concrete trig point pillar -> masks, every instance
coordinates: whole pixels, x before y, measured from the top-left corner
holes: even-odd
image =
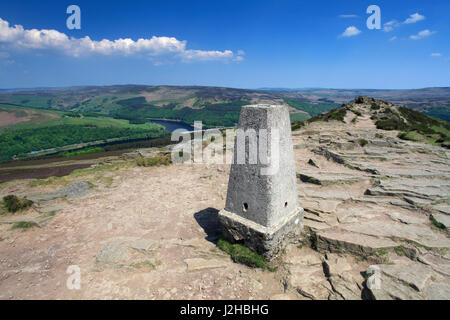
[[[221,224],[224,237],[233,242],[242,242],[259,253],[270,259],[278,255],[287,243],[298,241],[302,226],[303,209],[298,206],[298,194],[289,113],[286,106],[270,105],[248,105],[241,109],[234,151],[234,160],[231,168],[225,209],[219,211],[219,220]],[[258,150],[257,161],[252,153],[251,142],[252,133],[258,137],[257,146]],[[261,151],[268,155],[268,161],[261,155]],[[239,162],[244,156],[245,162]],[[244,131],[245,135],[238,136]],[[237,156],[240,151],[242,156]],[[245,151],[242,157],[243,147]]]

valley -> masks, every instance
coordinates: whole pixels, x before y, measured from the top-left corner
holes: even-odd
[[[450,102],[450,88],[435,88],[412,90],[348,90],[326,89],[272,89],[256,90],[193,86],[161,86],[121,85],[123,86],[75,87],[57,89],[13,90],[0,93],[0,162],[86,148],[109,142],[161,137],[169,133],[157,121],[165,121],[171,132],[175,127],[171,120],[177,121],[178,127],[191,128],[195,120],[203,121],[203,128],[224,127],[233,127],[237,123],[240,109],[243,105],[257,103],[285,104],[290,106],[291,122],[304,121],[336,108],[362,94],[370,94],[448,121]]]

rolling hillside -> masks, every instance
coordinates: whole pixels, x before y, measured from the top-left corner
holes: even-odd
[[[240,106],[250,103],[266,103],[287,104],[291,106],[292,121],[304,120],[337,107],[343,103],[351,102],[355,97],[365,95],[399,104],[448,121],[450,117],[450,88],[431,88],[412,90],[323,89],[265,89],[255,90],[213,87],[191,86],[156,86],[134,85],[117,85],[115,86],[94,86],[10,91],[0,93],[0,103],[7,103],[25,107],[85,113],[96,113],[117,118],[132,120],[141,123],[147,118],[164,118],[175,119],[190,123],[194,120],[202,120],[206,126],[212,126],[233,125],[237,120]]]
[[[0,107],[0,162],[20,158],[25,158],[30,156],[80,148],[100,142],[104,143],[114,140],[160,137],[167,133],[162,126],[152,123],[132,124],[129,120],[107,117],[96,114],[88,114],[68,113],[61,111],[40,109],[3,104]]]
[[[204,128],[234,126],[238,121],[240,109],[243,105],[259,103],[282,104],[290,105],[291,122],[303,121],[317,117],[353,100],[358,95],[365,94],[417,110],[425,114],[446,120],[450,120],[450,88],[432,88],[416,90],[349,90],[327,89],[275,89],[254,90],[212,87],[190,86],[164,86],[120,85],[115,86],[96,86],[55,89],[15,90],[0,93],[0,120],[1,150],[0,161],[9,160],[14,157],[25,157],[34,152],[88,142],[113,139],[148,137],[157,137],[165,134],[162,126],[149,125],[149,119],[169,119],[191,124],[197,120],[202,120]],[[404,138],[415,139],[432,139],[428,135],[437,133],[405,129]],[[442,135],[433,140],[446,140],[447,136]],[[424,120],[415,115],[418,119],[417,125]]]

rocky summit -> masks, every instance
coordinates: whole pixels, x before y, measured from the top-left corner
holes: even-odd
[[[298,185],[299,203],[304,209],[304,229],[297,245],[290,246],[267,268],[254,268],[238,263],[236,258],[217,246],[221,232],[217,213],[225,204],[230,166],[217,164],[200,165],[196,164],[139,166],[132,155],[105,158],[92,168],[75,171],[67,176],[36,180],[16,180],[0,184],[0,196],[14,194],[34,200],[31,207],[14,214],[4,211],[0,217],[0,299],[64,298],[167,299],[329,299],[346,300],[369,299],[450,299],[450,240],[448,230],[450,222],[450,151],[446,148],[450,131],[448,122],[428,117],[397,105],[367,97],[358,97],[355,101],[304,122],[294,123],[292,137]],[[81,268],[81,290],[69,290],[67,286],[67,268],[73,264]],[[136,153],[153,157],[168,151],[169,147]],[[17,222],[40,221],[44,218],[46,222],[19,229]]]

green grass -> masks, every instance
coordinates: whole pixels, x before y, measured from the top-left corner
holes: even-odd
[[[377,120],[375,123],[377,129],[388,130],[403,130],[407,127],[403,120],[401,119],[384,119],[382,120]]]
[[[180,108],[173,104],[168,104],[164,106],[160,107],[146,102],[143,96],[134,98],[122,100],[117,102],[122,107],[111,114],[116,118],[133,120],[137,120],[147,118],[163,118],[180,120],[185,123],[191,124],[195,121],[202,119],[204,128],[222,126],[235,126],[238,120],[241,107],[252,103],[247,100],[235,100],[230,102],[218,103],[209,103],[197,109],[186,107]]]
[[[14,223],[11,228],[11,230],[18,229],[28,229],[34,227],[35,225],[34,223],[25,221],[21,221]]]
[[[34,94],[12,94],[9,100],[12,103],[27,107],[48,108],[52,106],[54,99],[52,99],[49,95],[47,96],[40,95],[36,94],[32,93]]]
[[[154,129],[163,128],[159,124],[148,122],[141,124],[134,124],[129,122],[131,121],[124,119],[118,119],[105,115],[93,113],[86,113],[83,118],[66,115],[79,115],[79,113],[73,112],[65,112],[57,110],[45,110],[37,108],[16,106],[17,105],[3,104],[0,103],[0,110],[8,111],[17,113],[19,112],[26,113],[30,112],[37,117],[31,121],[17,124],[11,127],[17,129],[31,129],[40,128],[43,126],[77,125],[87,126],[106,127],[141,129],[151,130]]]
[[[139,155],[136,159],[136,164],[139,166],[147,167],[158,166],[162,166],[162,165],[166,166],[171,164],[172,163],[170,155],[160,155],[153,157],[149,158],[145,158]]]
[[[430,214],[429,218],[433,225],[438,228],[444,230],[446,230],[446,226],[443,224],[439,222],[431,215]]]
[[[229,242],[223,238],[220,238],[217,243],[218,248],[231,256],[231,257],[234,262],[243,264],[253,268],[259,268],[270,271],[276,271],[276,268],[269,267],[268,261],[258,254],[253,251],[249,248],[243,245],[239,244],[233,244]]]
[[[403,131],[398,134],[398,138],[405,140],[425,142],[433,144],[440,144],[446,141],[450,140],[450,125],[447,121],[435,118],[405,107],[398,107],[398,113],[389,108],[385,109],[383,113],[374,115],[373,118],[378,129],[389,130],[396,130]],[[381,115],[388,118],[384,119],[380,119]]]
[[[362,147],[366,146],[368,143],[368,141],[364,139],[359,139],[358,142],[358,144]]]
[[[401,132],[396,136],[399,138],[403,140],[414,141],[421,141],[423,140],[423,136],[416,132],[412,131],[408,131],[406,132]]]
[[[143,124],[130,124],[129,120],[120,119],[116,119],[109,117],[87,117],[83,118],[63,118],[52,122],[48,125],[82,125],[84,126],[91,125],[99,127],[111,127],[122,128],[141,129],[145,129],[149,130],[152,129],[161,128],[162,126],[155,123],[148,122]]]
[[[374,103],[372,103],[371,108],[371,110],[379,110],[381,108],[378,104]]]
[[[58,180],[58,177],[53,176],[46,179],[39,179],[32,181],[29,182],[28,186],[32,188],[39,186],[51,185],[51,184],[55,183],[56,180]]]
[[[146,268],[147,269],[155,269],[156,267],[156,265],[150,261],[146,260],[144,261],[143,261],[131,264],[132,267],[138,269]]]
[[[329,111],[323,114],[320,114],[314,117],[307,120],[301,121],[294,121],[291,125],[291,130],[293,131],[298,130],[307,124],[310,123],[318,121],[326,121],[324,122],[332,121],[336,121],[345,122],[344,119],[346,115],[347,111],[345,108],[337,108]]]
[[[293,123],[292,122],[291,129],[293,131],[295,131],[301,129],[305,124],[306,123],[302,121],[298,121]]]
[[[434,132],[439,133],[444,136],[446,137],[450,137],[450,128],[444,124],[440,125],[432,125],[431,128]]]
[[[162,126],[155,124],[143,124],[135,125],[129,124],[129,120],[120,120],[109,118],[64,118],[44,124],[32,127],[2,131],[0,133],[0,161],[5,161],[10,160],[14,156],[21,158],[31,156],[33,151],[37,151],[97,141],[103,142],[109,139],[134,138],[152,138],[159,137],[168,134]],[[61,151],[57,149],[53,151]]]
[[[301,113],[290,113],[290,118],[291,122],[304,121],[310,118],[311,117],[307,114]]]
[[[304,111],[308,113],[310,117],[314,117],[337,107],[338,107],[338,105],[333,103],[315,103],[290,99],[284,99],[285,102],[292,107],[298,110]],[[304,121],[302,120],[296,120],[299,121]]]
[[[12,128],[26,128],[33,127],[53,121],[61,117],[61,113],[56,111],[52,111],[35,108],[27,107],[23,107],[15,105],[0,103],[0,112],[6,112],[11,113],[21,121],[17,123],[13,124],[8,124],[0,127],[0,132],[3,130],[8,130]]]
[[[8,195],[4,197],[3,198],[3,205],[5,209],[9,212],[14,213],[24,210],[30,207],[33,203],[33,201],[20,197],[15,196],[17,195]]]
[[[405,254],[405,250],[403,246],[398,246],[394,248],[394,252],[399,256],[404,256]]]
[[[114,95],[108,94],[103,94],[98,96],[97,96],[81,102],[74,103],[71,107],[72,111],[85,112],[95,112],[107,114],[112,111],[121,109],[121,106],[116,102],[123,100],[137,97],[137,94],[118,94]]]
[[[332,120],[344,122],[344,119],[346,115],[346,109],[342,108],[338,109],[335,109],[324,115],[325,121],[329,121]]]
[[[105,150],[101,147],[96,147],[94,148],[89,148],[76,151],[66,152],[62,153],[61,155],[64,157],[69,157],[81,155],[86,154],[88,154],[100,152],[104,152]]]
[[[163,126],[158,124],[149,122],[137,124],[130,123],[130,120],[116,119],[95,114],[83,118],[77,117],[68,117],[67,114],[79,114],[52,110],[44,110],[35,108],[18,106],[6,104],[0,104],[0,111],[5,111],[13,113],[17,116],[24,117],[32,117],[29,120],[15,124],[8,125],[0,128],[0,162],[11,160],[14,156],[20,158],[25,158],[33,155],[31,152],[55,148],[52,152],[59,151],[58,148],[71,145],[96,141],[104,141],[108,139],[160,137],[167,134]],[[79,151],[62,154],[65,156],[70,156],[98,151],[89,148],[89,150]]]
[[[311,248],[315,250],[318,250],[318,240],[319,240],[316,232],[310,229],[309,240],[311,244]]]
[[[4,107],[2,108],[2,104],[0,104],[0,112],[12,113],[17,118],[25,117],[29,114],[26,111],[20,108],[16,108],[12,106],[7,105],[3,105]]]

